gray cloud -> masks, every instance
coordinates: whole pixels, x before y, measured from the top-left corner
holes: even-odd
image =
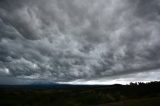
[[[77,0],[11,0],[1,0],[0,3],[0,69],[7,69],[10,75],[10,76],[20,78],[43,79],[50,79],[56,82],[61,82],[82,79],[87,80],[105,77],[110,77],[123,75],[127,75],[131,73],[149,72],[150,71],[160,69],[160,43],[159,45],[160,37],[160,7],[159,9],[160,2],[157,0],[122,0],[103,0],[99,1],[95,0],[87,0],[83,1]],[[0,75],[5,76],[5,71],[1,71]]]

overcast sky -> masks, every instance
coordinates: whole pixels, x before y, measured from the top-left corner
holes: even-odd
[[[160,80],[160,0],[0,0],[0,84],[24,84],[34,82],[35,80],[77,84],[102,84],[123,83],[127,83],[131,81],[149,81]]]

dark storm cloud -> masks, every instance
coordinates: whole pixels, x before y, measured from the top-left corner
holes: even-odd
[[[14,0],[1,0],[0,3],[0,75],[5,76],[9,76],[21,78],[41,79],[50,79],[54,81],[67,81],[81,79],[87,80],[104,77],[109,77],[123,75],[133,73],[148,72],[154,70],[158,70],[160,67],[160,30],[160,2],[157,0],[106,0],[99,1],[95,0],[86,0],[82,2],[81,0]]]

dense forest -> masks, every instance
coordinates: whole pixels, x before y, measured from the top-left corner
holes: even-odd
[[[159,106],[160,104],[160,82],[156,81],[158,82],[141,83],[143,82],[133,83],[128,84],[130,85],[122,85],[118,84],[112,85],[63,85],[54,84],[56,85],[31,85],[7,86],[1,85],[0,88],[0,106]]]

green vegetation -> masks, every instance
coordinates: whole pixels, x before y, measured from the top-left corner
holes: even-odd
[[[150,83],[132,83],[129,85],[120,85],[100,86],[89,86],[85,85],[83,86],[65,85],[61,85],[51,86],[53,85],[35,86],[32,85],[28,86],[1,86],[0,89],[0,106],[159,106],[160,104],[160,82],[152,82]]]
[[[149,98],[136,99],[130,100],[126,100],[118,102],[113,103],[109,103],[101,105],[96,105],[99,106],[159,106],[160,104],[160,97],[151,97]]]

